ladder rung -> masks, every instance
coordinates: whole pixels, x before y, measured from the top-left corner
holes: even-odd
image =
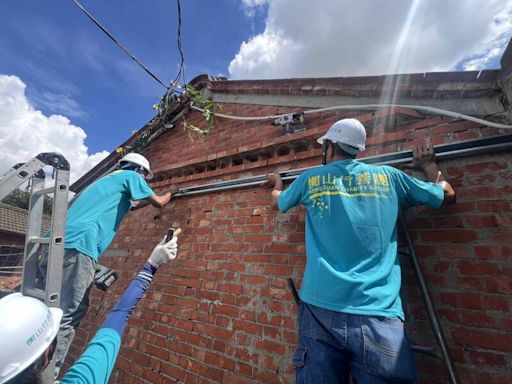
[[[27,295],[38,298],[42,300],[44,300],[46,295],[45,296],[45,292],[43,290],[31,288],[28,288],[24,290],[24,293]]]
[[[29,238],[28,242],[33,243],[45,244],[49,244],[50,243],[50,239],[49,238],[39,237],[33,237]]]
[[[55,188],[53,187],[49,187],[51,188],[46,188],[38,190],[33,192],[33,195],[45,195],[50,193],[54,193],[55,192]]]

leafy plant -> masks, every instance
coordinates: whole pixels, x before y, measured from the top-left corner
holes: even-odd
[[[180,102],[180,98],[174,93],[170,91],[168,91],[164,96],[160,97],[160,102],[155,104],[153,104],[152,108],[157,111],[158,111],[158,115],[161,116],[171,107],[175,104]]]
[[[211,99],[204,99],[199,91],[191,85],[186,85],[183,87],[185,95],[189,97],[191,106],[196,106],[204,110],[203,111],[202,114],[207,124],[207,129],[202,129],[192,124],[188,123],[185,119],[183,124],[185,128],[197,133],[204,137],[209,135],[214,124],[215,109],[215,105]]]
[[[152,108],[158,112],[157,118],[161,124],[156,124],[155,126],[141,133],[133,132],[131,134],[137,138],[132,146],[116,148],[116,152],[122,156],[130,152],[139,152],[151,141],[162,132],[161,125],[167,128],[174,116],[166,114],[175,104],[188,102],[192,106],[197,106],[203,110],[202,114],[208,126],[204,129],[190,123],[183,116],[183,124],[184,128],[198,134],[203,138],[209,135],[214,124],[216,106],[211,99],[207,99],[203,98],[200,92],[194,87],[190,85],[182,85],[183,92],[180,96],[169,90],[165,95],[161,97],[159,102],[154,104]]]

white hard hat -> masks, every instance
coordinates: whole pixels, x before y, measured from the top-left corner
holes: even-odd
[[[149,179],[153,178],[153,175],[150,169],[150,165],[148,160],[143,156],[137,153],[129,153],[119,160],[117,164],[120,166],[124,163],[130,163],[141,166],[143,168],[148,172],[146,178]]]
[[[32,297],[24,296],[20,293],[14,293],[0,299],[0,337],[2,341],[2,349],[0,355],[0,384],[5,382],[19,374],[39,358],[56,337],[62,315],[62,310],[58,308],[50,308],[38,300]]]
[[[342,149],[351,154],[355,155],[359,152],[365,150],[366,133],[365,129],[359,120],[351,118],[343,119],[336,122],[330,127],[326,134],[321,137],[316,141],[322,145],[326,139],[334,143],[337,143]]]

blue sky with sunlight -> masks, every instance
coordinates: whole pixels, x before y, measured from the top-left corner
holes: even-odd
[[[63,152],[75,166],[74,179],[94,165],[153,117],[152,106],[166,90],[146,74],[85,16],[72,1],[4,0],[0,4],[0,156],[4,171],[8,164],[27,160],[38,152],[56,150]],[[182,0],[183,46],[186,66],[185,73],[187,81],[200,74],[222,75],[232,79],[371,75],[390,73],[389,63],[411,4],[410,0],[398,0],[391,3],[380,0],[309,1],[303,0]],[[512,2],[508,0],[479,2],[475,0],[416,1],[419,5],[401,51],[398,72],[417,72],[497,68],[512,27]],[[81,0],[82,4],[125,46],[166,84],[176,76],[179,62],[177,46],[177,9],[175,0]]]

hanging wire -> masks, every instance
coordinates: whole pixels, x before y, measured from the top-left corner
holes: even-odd
[[[185,76],[184,59],[184,55],[182,47],[182,25],[181,4],[181,0],[177,0],[178,21],[177,42],[178,51],[179,51],[181,59],[179,68],[177,76],[171,84],[171,87],[177,86],[181,76],[184,84],[186,84]]]
[[[160,84],[167,89],[171,88],[166,85],[155,75],[141,62],[122,45],[113,35],[94,18],[77,0],[73,0],[74,3],[94,22],[113,42],[120,48],[134,61],[148,74],[155,80]]]

